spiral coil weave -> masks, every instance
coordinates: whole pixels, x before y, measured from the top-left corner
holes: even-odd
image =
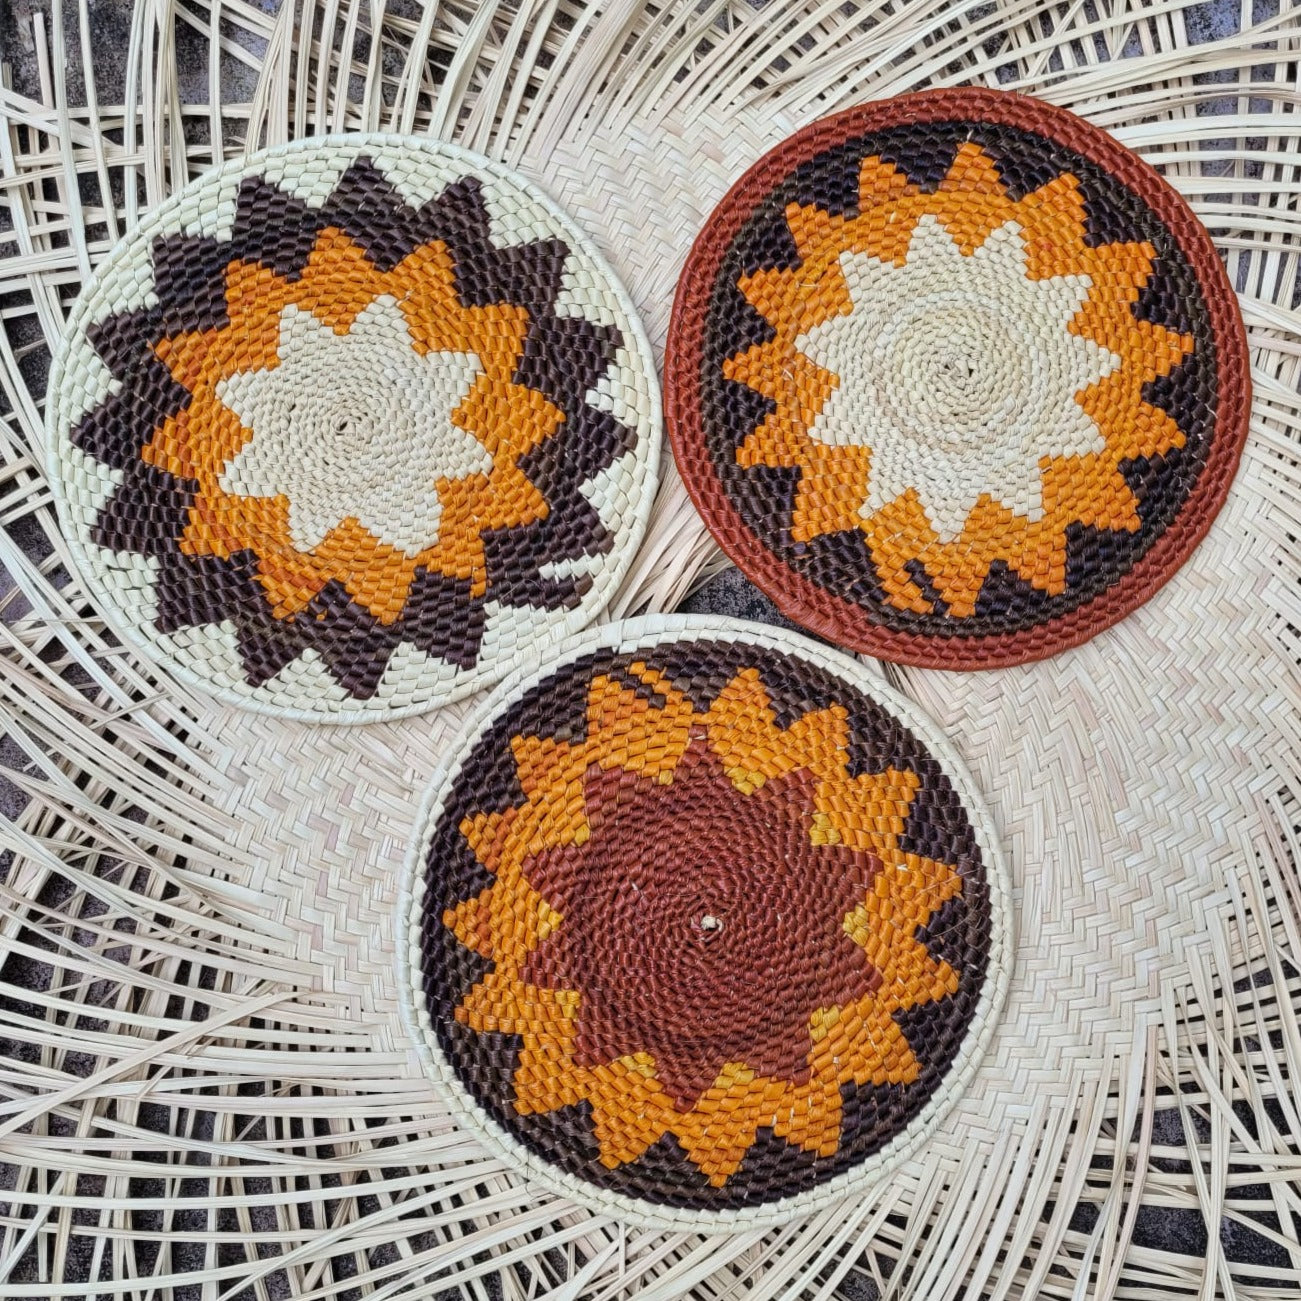
[[[505,684],[486,706],[435,784],[409,863],[407,1013],[429,1069],[460,1103],[463,1117],[514,1165],[598,1209],[652,1225],[732,1230],[783,1220],[883,1176],[914,1150],[969,1077],[990,1033],[1010,968],[1003,870],[986,816],[955,758],[921,715],[874,684],[854,662],[798,636],[736,622],[678,616],[616,626],[580,640],[537,674]]]
[[[615,589],[643,531],[656,480],[659,408],[653,358],[629,301],[591,245],[533,186],[502,167],[442,143],[373,135],[301,140],[207,174],[160,207],[111,254],[75,310],[51,384],[51,475],[61,493],[64,524],[88,577],[123,635],[224,700],[280,714],[345,722],[415,712],[490,684],[537,646],[586,625]]]
[[[720,546],[792,619],[852,649],[925,667],[976,668],[1035,660],[1087,639],[1137,607],[1187,559],[1224,501],[1246,436],[1250,397],[1244,328],[1227,278],[1207,233],[1171,186],[1108,135],[1059,108],[1000,91],[953,88],[857,107],[804,129],[755,164],[718,206],[693,248],[679,283],[666,361],[666,404],[675,453],[685,481]]]

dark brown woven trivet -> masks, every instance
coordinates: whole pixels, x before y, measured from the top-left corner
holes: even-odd
[[[680,283],[667,347],[666,403],[673,446],[686,484],[720,546],[794,620],[853,649],[928,667],[975,668],[1031,661],[1085,640],[1133,610],[1174,573],[1204,535],[1226,497],[1246,436],[1250,398],[1245,333],[1231,287],[1208,235],[1184,201],[1156,172],[1111,137],[1068,112],[1028,98],[982,88],[916,94],[853,109],[804,129],[757,163],[720,203],[693,248]]]
[[[597,1208],[655,1224],[738,1229],[787,1217],[882,1175],[914,1151],[975,1068],[1006,984],[1005,880],[990,828],[968,779],[942,739],[914,707],[882,690],[852,661],[794,634],[729,621],[680,617],[627,624],[587,638],[530,680],[506,685],[482,713],[436,786],[410,867],[408,1010],[431,1070],[453,1093],[468,1121],[516,1165]]]

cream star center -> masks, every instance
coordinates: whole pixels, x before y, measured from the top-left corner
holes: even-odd
[[[864,253],[846,252],[839,259],[853,309],[812,328],[796,340],[797,348],[836,379],[836,387],[809,429],[812,437],[826,444],[870,448],[869,491],[860,513],[865,519],[910,489],[915,490],[937,535],[947,542],[961,531],[973,507],[985,495],[1031,520],[1043,517],[1041,461],[1105,450],[1103,435],[1075,397],[1118,367],[1122,358],[1066,328],[1088,295],[1092,280],[1081,274],[1029,280],[1023,232],[1014,220],[998,228],[968,256],[933,214],[917,221],[903,267]]]
[[[289,529],[294,544],[304,552],[314,549],[345,520],[353,519],[381,541],[413,557],[437,542],[442,506],[436,484],[492,469],[492,457],[473,435],[455,425],[451,417],[484,367],[473,352],[417,352],[396,298],[385,294],[367,306],[343,335],[293,304],[286,307],[280,316],[278,360],[272,368],[239,373],[223,381],[215,392],[253,435],[225,467],[219,479],[222,490],[233,495],[289,499]]]

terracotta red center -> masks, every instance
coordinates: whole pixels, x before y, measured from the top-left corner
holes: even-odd
[[[592,835],[582,846],[546,851],[529,864],[528,879],[564,919],[559,928],[531,954],[521,974],[529,984],[580,992],[575,1061],[591,1067],[641,1052],[654,1056],[657,1077],[677,1106],[686,1111],[713,1084],[726,1063],[742,1063],[758,1073],[798,1082],[808,1078],[809,1019],[817,1009],[848,1002],[875,988],[881,978],[846,932],[843,920],[864,897],[881,862],[875,856],[844,847],[811,843],[814,778],[804,769],[743,794],[725,772],[702,735],[695,738],[667,784],[620,770],[589,769],[583,788]]]

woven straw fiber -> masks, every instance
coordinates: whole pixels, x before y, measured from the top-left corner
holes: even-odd
[[[211,171],[148,215],[112,252],[78,300],[53,369],[48,419],[52,479],[67,540],[106,613],[131,644],[220,699],[285,716],[348,722],[402,715],[471,694],[594,617],[629,565],[652,505],[659,448],[658,389],[649,345],[625,293],[570,220],[510,171],[451,145],[374,134],[300,140]]]
[[[870,1194],[922,1146],[977,1069],[1008,987],[1012,954],[1010,893],[996,835],[968,773],[931,721],[848,658],[801,637],[736,621],[677,615],[628,620],[577,639],[539,670],[514,676],[490,697],[435,775],[412,842],[399,909],[402,1010],[432,1074],[456,1100],[463,1120],[513,1166],[600,1212],[652,1228],[741,1232]],[[620,1067],[640,1054],[652,1063],[649,1074]],[[568,989],[580,991],[577,1016],[562,1005]],[[518,782],[529,798],[498,806]]]
[[[912,1298],[1273,1298],[1301,1287],[1297,1137],[1298,850],[1301,471],[1301,321],[1295,309],[1301,144],[1295,73],[1301,29],[1291,8],[1243,7],[1239,32],[1207,35],[1201,6],[1121,0],[1100,5],[792,0],[758,9],[747,3],[287,3],[271,12],[241,0],[149,0],[112,39],[91,29],[88,6],[12,6],[13,26],[39,53],[31,82],[1,85],[3,192],[0,365],[5,390],[2,560],[9,573],[0,675],[12,777],[27,805],[2,834],[12,853],[0,892],[10,980],[26,977],[4,1006],[0,1288],[13,1297],[368,1297],[769,1298],[889,1295]],[[770,148],[819,116],[905,91],[955,83],[999,86],[1041,96],[1112,132],[1176,186],[1212,234],[1244,309],[1255,398],[1243,463],[1223,510],[1193,558],[1139,610],[1086,645],[1040,663],[969,675],[865,665],[933,718],[971,772],[1007,854],[1020,926],[1008,1003],[972,1084],[880,1194],[730,1237],[628,1226],[522,1180],[460,1125],[426,1078],[398,1011],[394,921],[399,878],[424,792],[468,706],[362,728],[327,728],[251,715],[162,679],[111,635],[72,569],[43,470],[46,363],[77,291],[123,231],[216,159],[330,130],[412,131],[472,148],[525,173],[594,238],[662,349],[674,287],[690,243],[731,183]],[[670,470],[638,556],[606,613],[672,610],[720,561]],[[1185,1255],[1153,1231],[1172,1217],[1189,1230]]]
[[[1208,530],[1229,489],[1247,431],[1250,401],[1246,334],[1214,243],[1176,191],[1131,152],[1075,115],[1028,97],[973,86],[895,96],[815,122],[767,154],[729,191],[695,242],[678,287],[665,360],[669,430],[683,479],[720,546],[796,621],[856,650],[923,667],[978,669],[1027,662],[1080,643],[1129,613],[1175,572]]]

